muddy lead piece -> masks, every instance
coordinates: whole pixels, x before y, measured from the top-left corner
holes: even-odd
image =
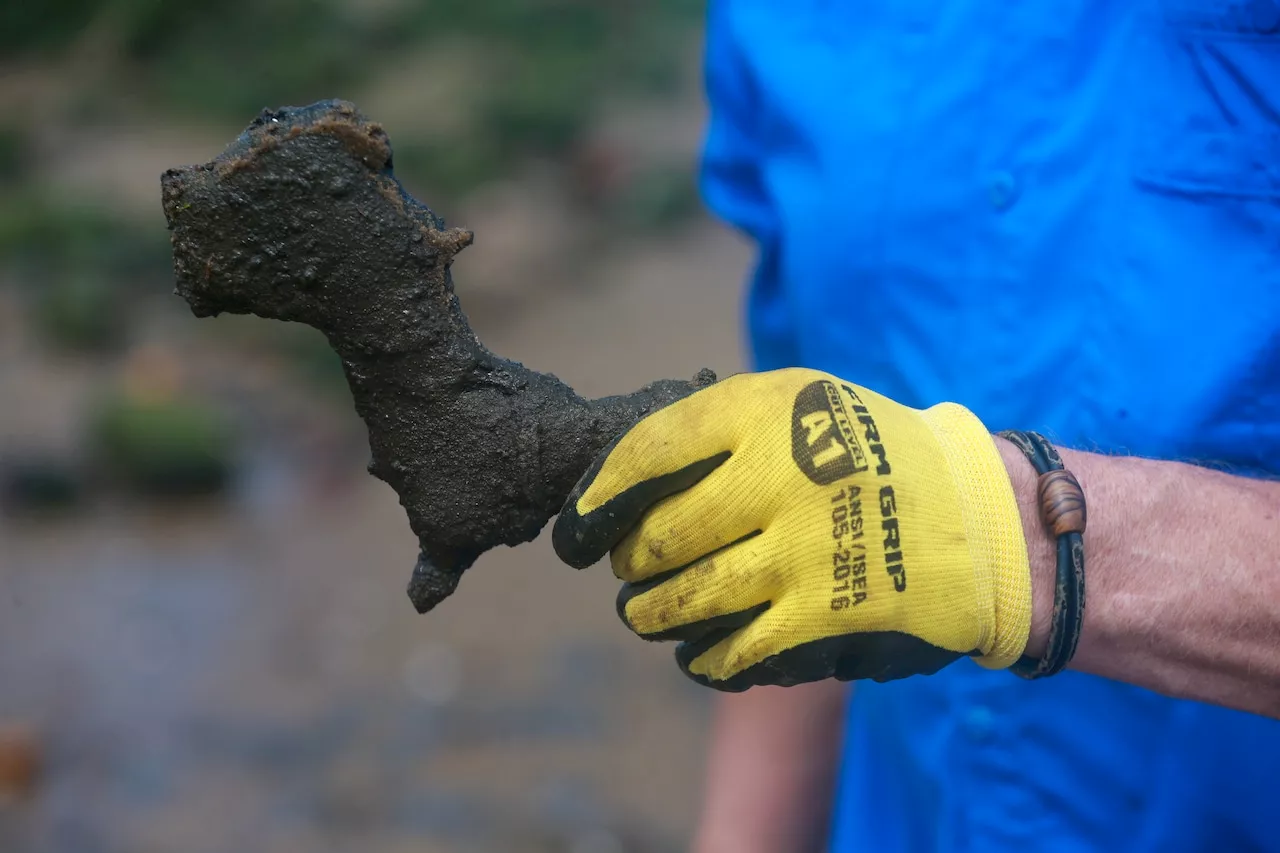
[[[177,290],[198,317],[230,312],[305,323],[322,331],[341,358],[357,411],[367,426],[372,458],[368,469],[396,490],[421,547],[407,592],[419,612],[426,612],[453,592],[461,575],[487,548],[532,540],[558,508],[600,449],[645,414],[715,380],[704,370],[691,382],[663,380],[628,395],[586,401],[558,379],[494,355],[478,341],[460,307],[450,277],[450,261],[473,240],[470,231],[446,229],[442,219],[406,193],[392,172],[392,151],[385,132],[345,102],[331,101],[263,113],[218,157],[208,164],[168,170],[162,178],[163,204],[171,235]]]

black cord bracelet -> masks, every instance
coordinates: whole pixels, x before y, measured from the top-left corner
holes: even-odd
[[[1004,431],[998,435],[1008,440],[1026,455],[1039,475],[1037,490],[1041,518],[1047,531],[1057,539],[1057,558],[1055,592],[1049,637],[1044,656],[1039,660],[1024,655],[1009,668],[1022,678],[1033,679],[1053,675],[1065,668],[1075,654],[1082,628],[1085,602],[1085,568],[1083,538],[1086,522],[1086,507],[1083,492],[1074,476],[1066,470],[1056,449],[1039,433],[1027,431]]]

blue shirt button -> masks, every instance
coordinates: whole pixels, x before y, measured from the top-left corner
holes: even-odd
[[[1018,185],[1013,175],[1006,171],[998,171],[991,175],[988,184],[988,196],[991,206],[997,210],[1006,210],[1014,204],[1018,195]]]
[[[994,735],[995,727],[995,721],[994,716],[990,709],[984,706],[978,705],[968,709],[964,716],[962,724],[963,729],[968,738],[977,743],[988,741]]]

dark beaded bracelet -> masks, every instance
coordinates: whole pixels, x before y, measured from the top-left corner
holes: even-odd
[[[1057,541],[1057,558],[1055,592],[1049,637],[1044,656],[1039,660],[1025,655],[1009,668],[1023,678],[1032,679],[1053,675],[1065,668],[1075,654],[1082,628],[1085,602],[1085,568],[1083,538],[1087,517],[1083,492],[1074,476],[1066,470],[1056,449],[1039,433],[1027,431],[1005,431],[998,434],[1019,448],[1027,457],[1039,475],[1037,490],[1041,517],[1046,529]]]

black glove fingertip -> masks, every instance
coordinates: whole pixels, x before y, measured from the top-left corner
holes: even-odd
[[[629,532],[652,505],[665,498],[691,487],[728,459],[731,453],[724,451],[685,466],[675,471],[636,483],[597,508],[583,515],[577,511],[577,504],[599,473],[619,439],[615,439],[597,458],[571,491],[553,527],[552,538],[553,548],[562,561],[576,568],[585,568],[597,562]]]
[[[745,672],[725,680],[715,680],[706,675],[693,673],[690,668],[691,663],[707,651],[718,642],[728,636],[733,631],[712,632],[700,640],[680,643],[674,651],[677,664],[686,677],[701,686],[728,693],[740,693],[755,685],[750,681]]]
[[[647,633],[637,630],[628,617],[626,611],[627,604],[633,599],[646,593],[683,572],[682,568],[636,583],[624,583],[620,589],[616,601],[616,607],[619,617],[628,628],[639,637],[652,641],[669,641],[692,642],[701,641],[712,631],[719,637],[727,636],[745,626],[770,608],[770,602],[764,602],[741,611],[719,615],[708,619],[676,625],[662,631]]]

